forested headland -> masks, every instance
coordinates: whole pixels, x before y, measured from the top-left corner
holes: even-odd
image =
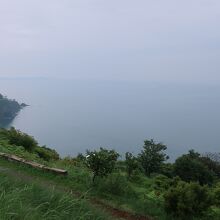
[[[0,123],[7,121],[9,121],[13,120],[21,109],[27,105],[23,103],[21,104],[20,104],[15,100],[8,99],[7,97],[0,94]]]

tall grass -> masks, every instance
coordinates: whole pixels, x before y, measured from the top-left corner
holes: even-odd
[[[86,200],[78,198],[74,198],[70,195],[64,194],[59,193],[53,190],[44,189],[33,184],[26,184],[19,182],[15,182],[6,176],[0,173],[0,220],[9,220],[13,219],[18,220],[61,220],[82,219],[89,220],[98,219],[96,220],[109,219],[104,214],[99,212],[93,208],[89,206]]]

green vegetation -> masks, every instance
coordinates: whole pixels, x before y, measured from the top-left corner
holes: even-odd
[[[47,146],[43,146],[41,147],[37,146],[35,149],[35,151],[39,157],[48,162],[52,160],[59,160],[59,158],[60,158],[58,153],[54,150],[46,147]]]
[[[127,174],[129,179],[130,179],[133,174],[135,171],[136,170],[138,169],[138,161],[136,157],[131,154],[133,153],[127,152],[126,151],[125,158],[125,162]]]
[[[202,185],[207,184],[211,184],[213,183],[215,174],[212,169],[210,169],[206,164],[207,159],[208,161],[208,157],[205,161],[204,159],[200,157],[200,154],[196,153],[192,150],[187,154],[182,156],[177,159],[174,166],[174,171],[177,176],[178,176],[183,180],[187,182],[193,181],[197,181]]]
[[[143,150],[137,157],[128,152],[125,154],[125,160],[118,160],[119,154],[113,150],[109,150],[102,148],[95,151],[87,151],[86,155],[80,154],[76,157],[72,157],[60,158],[56,151],[50,149],[45,146],[39,146],[34,138],[12,128],[9,130],[0,129],[0,152],[15,154],[21,157],[51,166],[68,170],[68,176],[59,176],[19,164],[0,159],[0,166],[15,171],[44,182],[44,185],[48,183],[53,184],[59,188],[71,191],[78,195],[82,195],[90,200],[80,200],[76,197],[68,197],[68,204],[64,207],[70,207],[67,212],[76,216],[81,216],[81,219],[87,219],[80,210],[85,210],[85,213],[91,213],[89,219],[99,219],[95,213],[87,205],[92,203],[93,200],[98,201],[107,206],[115,207],[118,210],[127,212],[135,215],[150,216],[154,219],[163,220],[173,220],[194,219],[192,220],[220,219],[220,165],[219,154],[210,154],[202,155],[192,150],[176,159],[175,163],[166,163],[168,156],[165,154],[166,146],[160,143],[156,143],[152,140],[146,140],[144,144]],[[36,219],[49,211],[42,208],[40,204],[46,202],[49,207],[53,207],[51,212],[55,219],[65,219],[65,214],[60,211],[55,204],[50,204],[51,200],[47,200],[47,196],[54,193],[45,189],[41,191],[41,195],[45,200],[35,200],[31,191],[35,188],[30,188],[30,192],[23,192],[21,186],[15,188],[21,190],[23,194],[19,198],[22,204],[28,203],[27,210],[37,209],[32,213],[37,216]],[[13,211],[20,217],[24,211],[14,205]],[[6,206],[4,206],[0,212],[0,218],[4,219]],[[26,137],[32,145],[31,150],[26,145]],[[15,132],[16,141],[10,141]],[[106,216],[100,215],[100,219],[107,219]],[[12,191],[15,184],[11,181]],[[2,190],[8,188],[3,184]],[[71,206],[71,200],[76,206]],[[11,197],[10,190],[4,190],[8,192]],[[55,213],[57,208],[59,213]],[[27,200],[26,196],[32,201]],[[39,211],[36,207],[40,206]],[[0,179],[4,179],[1,175]],[[61,199],[61,195],[57,196]],[[101,205],[100,209],[104,209]],[[83,207],[78,209],[75,207]]]
[[[5,135],[8,139],[9,140],[9,144],[13,145],[20,146],[24,147],[27,151],[32,151],[36,148],[38,144],[36,140],[32,137],[26,134],[21,132],[22,131],[16,130],[13,126],[9,131],[5,131]]]
[[[166,161],[169,157],[164,153],[162,152],[164,151],[168,148],[167,147],[161,143],[155,143],[154,140],[146,140],[144,143],[143,149],[141,153],[139,155],[139,159],[144,170],[146,175],[149,176],[154,172],[158,172],[160,169],[164,161]]]
[[[42,219],[49,220],[56,220],[64,219],[62,220],[75,219],[86,219],[90,220],[94,219],[108,219],[104,214],[99,212],[89,205],[86,199],[79,198],[75,198],[65,193],[57,192],[51,189],[47,188],[46,189],[38,186],[35,184],[25,184],[20,181],[15,181],[0,173],[0,219],[5,220],[17,219],[24,220],[38,220]]]
[[[201,217],[205,216],[209,208],[211,207],[212,203],[212,199],[210,193],[209,195],[208,186],[204,187],[195,182],[188,183],[181,181],[180,181],[174,186],[170,187],[168,192],[166,193],[165,194],[165,208],[167,212],[167,213],[171,213],[175,218],[180,219],[191,219],[195,216],[202,218]]]
[[[27,106],[23,103],[20,105],[17,101],[13,100],[11,100],[5,97],[1,94],[0,95],[0,122],[7,121],[11,121],[23,107]]]
[[[93,172],[93,183],[98,175],[100,177],[104,177],[111,173],[114,170],[115,164],[119,156],[120,155],[113,150],[109,150],[101,148],[100,149],[99,151],[91,151],[93,152],[87,151],[86,162],[87,167]]]
[[[56,151],[51,149],[44,146],[40,147],[37,141],[32,137],[12,127],[8,130],[4,129],[0,129],[0,152],[12,154],[31,160],[45,164],[48,164],[50,161],[59,160],[59,155]]]

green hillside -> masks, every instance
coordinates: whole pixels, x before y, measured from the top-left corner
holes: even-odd
[[[219,154],[211,154],[201,155],[192,150],[186,154],[181,156],[173,163],[167,163],[166,146],[160,143],[156,143],[152,140],[145,140],[142,152],[138,155],[126,154],[124,160],[120,160],[118,153],[113,150],[109,150],[102,148],[96,151],[88,151],[75,157],[60,158],[57,152],[46,147],[41,147],[34,138],[13,128],[9,130],[0,129],[0,152],[11,154],[52,167],[68,170],[68,175],[64,176],[51,173],[0,158],[0,200],[1,204],[0,211],[0,219],[136,219],[147,220],[152,219],[165,220],[192,219],[199,220],[212,219],[216,220],[220,218],[220,167]]]

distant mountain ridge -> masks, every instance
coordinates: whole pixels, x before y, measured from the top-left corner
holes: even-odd
[[[10,121],[14,119],[18,113],[23,107],[28,106],[24,103],[20,104],[15,100],[13,100],[9,99],[1,94],[0,95],[0,122],[6,121]]]

